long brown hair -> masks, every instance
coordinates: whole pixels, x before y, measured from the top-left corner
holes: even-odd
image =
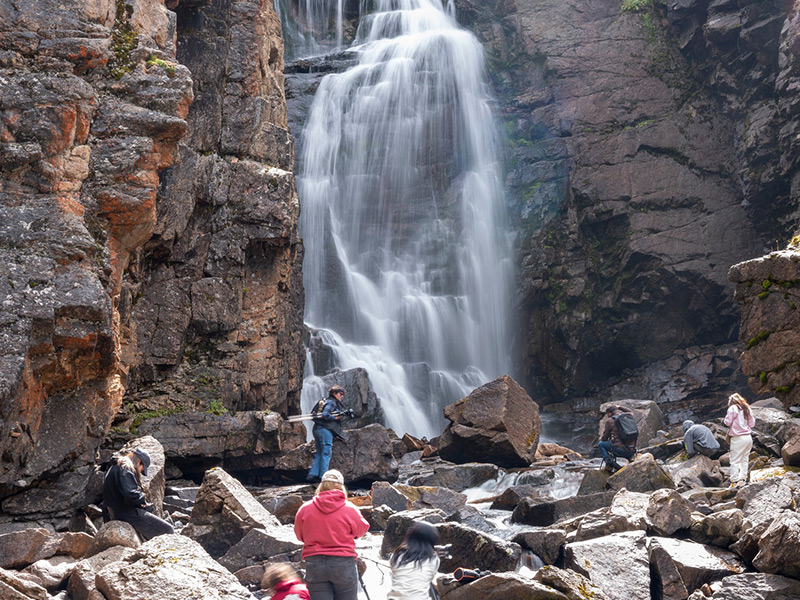
[[[141,462],[134,452],[130,450],[130,452],[119,454],[117,457],[116,463],[120,468],[128,470],[134,473],[138,485],[141,487],[141,474],[138,468],[138,464]]]
[[[743,396],[738,393],[734,393],[729,396],[728,406],[735,405],[740,408],[744,414],[745,418],[749,420],[751,413],[749,405]]]

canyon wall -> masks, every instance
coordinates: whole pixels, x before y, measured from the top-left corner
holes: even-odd
[[[665,409],[677,421],[687,413],[717,407],[725,391],[745,383],[737,377],[739,312],[727,274],[729,266],[788,241],[797,224],[797,54],[797,16],[791,2],[631,1],[523,0],[483,3],[461,0],[457,4],[458,19],[482,38],[509,139],[508,194],[518,233],[519,293],[522,314],[521,367],[530,388],[552,400],[571,400],[574,406],[593,407],[607,397],[645,397],[669,404]]]
[[[296,227],[300,206],[294,189],[292,141],[287,129],[280,24],[269,0],[114,0],[21,2],[1,0],[0,13],[0,297],[0,497],[26,491],[2,506],[5,513],[22,504],[27,512],[80,505],[96,451],[110,431],[124,436],[141,419],[183,412],[221,412],[243,410],[298,411],[304,356],[302,346],[302,247]]]

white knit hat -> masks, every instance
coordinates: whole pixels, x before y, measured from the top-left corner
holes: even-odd
[[[337,470],[333,469],[324,473],[321,479],[322,482],[327,481],[332,481],[344,485],[344,478],[341,472]]]

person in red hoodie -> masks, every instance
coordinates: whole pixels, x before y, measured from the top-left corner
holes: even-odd
[[[343,475],[338,470],[328,470],[322,477],[314,498],[301,506],[295,517],[294,530],[297,537],[303,544],[302,557],[306,563],[306,580],[312,600],[357,600],[358,574],[356,563],[355,539],[367,533],[369,525],[355,506],[347,501]]]
[[[290,564],[286,563],[276,563],[266,568],[261,580],[261,589],[266,590],[271,594],[270,600],[310,600],[309,592],[307,587],[300,579],[298,574]]]

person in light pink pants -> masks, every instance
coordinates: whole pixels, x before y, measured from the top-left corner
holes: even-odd
[[[755,419],[747,402],[740,394],[734,393],[729,397],[727,414],[724,419],[724,424],[729,427],[730,447],[730,473],[731,487],[740,486],[747,482],[748,474],[749,455],[753,445],[751,432],[755,424]]]

